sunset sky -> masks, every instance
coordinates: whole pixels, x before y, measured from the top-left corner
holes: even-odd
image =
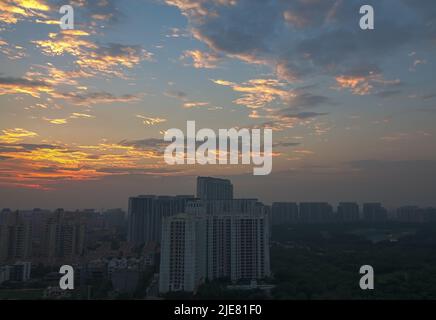
[[[432,0],[158,0],[0,0],[0,207],[23,208],[92,208],[126,207],[128,196],[140,194],[194,194],[196,175],[212,175],[230,178],[234,183],[237,197],[257,197],[264,201],[382,201],[388,206],[411,204],[436,206],[436,2]],[[170,128],[186,129],[186,120],[195,120],[198,128],[273,128],[273,173],[268,176],[252,176],[252,166],[167,166],[163,158],[163,133]],[[369,3],[375,8],[375,30],[364,31],[359,28],[359,7]],[[75,30],[61,31],[59,8],[66,3],[75,8]]]

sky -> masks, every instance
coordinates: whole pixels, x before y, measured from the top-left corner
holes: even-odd
[[[388,206],[411,205],[436,206],[436,65],[436,3],[432,0],[288,0],[30,0],[0,0],[0,207],[21,208],[126,208],[128,196],[140,194],[195,194],[195,176],[208,175],[231,178],[238,197],[257,197],[266,203],[274,201],[381,201]],[[168,166],[163,157],[165,131],[173,127],[186,131],[187,120],[195,120],[198,129],[269,128],[273,130],[273,172],[266,176],[252,176],[252,165],[213,166],[187,165]],[[365,4],[373,5],[375,12],[375,30],[361,30],[359,8]],[[66,3],[74,7],[74,30],[61,30],[59,8]]]

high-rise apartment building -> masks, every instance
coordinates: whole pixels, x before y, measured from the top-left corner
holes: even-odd
[[[14,264],[14,265],[10,266],[10,270],[9,279],[13,281],[21,282],[25,282],[29,280],[30,279],[31,271],[31,262],[23,262],[19,261]]]
[[[308,202],[310,203],[300,203],[299,209],[299,213],[300,221],[304,223],[323,223],[331,221],[333,214],[333,210],[330,204],[326,203]]]
[[[342,202],[338,204],[337,215],[337,219],[342,222],[350,222],[357,221],[360,219],[359,210],[359,206],[357,203],[349,202]]]
[[[269,238],[269,220],[266,207],[261,204],[255,199],[237,199],[233,200],[190,201],[186,207],[186,213],[164,219],[162,238],[160,290],[161,293],[180,290],[194,291],[203,280],[227,279],[232,281],[260,279],[270,276]]]
[[[243,199],[209,200],[204,200],[201,202],[204,213],[209,215],[213,214],[222,213],[247,213],[264,212],[265,206],[256,199]]]
[[[7,217],[11,212],[12,211],[8,208],[4,208],[4,210],[3,208],[1,212],[0,210],[0,225],[1,225],[6,222]]]
[[[297,203],[289,202],[277,202],[272,204],[272,225],[278,225],[292,223],[298,223],[299,219],[299,211]]]
[[[197,198],[203,200],[226,200],[233,199],[233,186],[230,180],[210,177],[197,177]]]
[[[163,219],[161,250],[161,262],[160,271],[159,292],[164,293],[178,291],[195,292],[200,284],[204,282],[206,278],[206,259],[207,247],[206,240],[206,217],[203,215],[198,215],[194,213],[181,213]]]
[[[234,282],[241,280],[249,280],[265,278],[270,275],[269,238],[269,228],[267,216],[259,212],[248,214],[216,214],[208,216],[207,221],[207,235],[208,253],[207,257],[208,265],[207,275],[209,280],[224,278],[229,279]]]
[[[415,206],[405,206],[397,209],[397,219],[402,222],[415,223],[434,223],[436,220],[436,208],[422,208]]]
[[[192,196],[166,196],[145,195],[141,196],[133,197],[129,198],[128,221],[128,241],[135,244],[140,244],[153,242],[158,244],[161,240],[162,222],[162,218],[174,215],[183,212],[187,201],[195,198]]]
[[[363,215],[365,220],[370,222],[381,221],[385,221],[387,218],[387,210],[383,207],[381,203],[366,203],[364,204],[363,205]]]
[[[0,225],[0,262],[21,260],[30,258],[32,253],[32,222],[25,218],[17,211],[15,212],[9,212],[4,216]]]
[[[82,215],[79,213],[68,213],[58,209],[48,217],[45,227],[45,232],[43,240],[43,256],[49,259],[69,259],[83,255],[85,250],[86,230],[86,216]]]
[[[110,229],[115,230],[119,232],[123,232],[126,228],[127,224],[126,223],[126,216],[125,212],[121,209],[111,209],[103,212],[104,224],[105,229]]]

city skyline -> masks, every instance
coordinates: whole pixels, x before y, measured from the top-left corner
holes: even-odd
[[[153,251],[160,242],[165,240],[166,245],[181,249],[189,245],[190,241],[197,241],[199,252],[183,251],[189,261],[196,261],[200,263],[199,267],[204,271],[207,265],[193,257],[204,257],[206,239],[212,247],[231,248],[223,243],[232,239],[248,241],[254,246],[265,244],[268,234],[274,227],[295,226],[321,225],[328,226],[360,225],[364,226],[391,223],[404,223],[412,225],[432,223],[436,222],[436,208],[425,208],[406,206],[397,209],[394,214],[385,209],[381,203],[365,203],[361,205],[354,202],[341,202],[335,209],[331,204],[323,202],[274,202],[270,208],[255,198],[238,199],[233,197],[233,185],[230,180],[208,177],[197,177],[197,197],[190,195],[167,196],[145,195],[129,197],[129,210],[113,209],[100,212],[92,209],[72,211],[61,209],[53,210],[35,209],[28,211],[15,211],[4,209],[0,211],[0,262],[26,260],[51,264],[70,259],[77,262],[82,258],[92,259],[95,248],[97,238],[105,239],[110,234],[115,242],[124,241],[129,245],[124,249],[140,248],[144,246]],[[225,255],[221,258],[212,261],[222,261],[221,269],[210,269],[207,277],[227,277],[230,273],[230,256]],[[191,290],[195,289],[203,277],[199,273],[199,278],[185,278]],[[120,246],[113,243],[109,248],[102,248],[106,254]],[[169,262],[171,249],[166,249],[166,267],[170,267]],[[172,280],[168,279],[162,289],[166,291]],[[250,242],[256,234],[260,242]],[[269,254],[265,250],[266,267]],[[232,268],[232,273],[238,279],[234,272],[240,272]],[[212,275],[223,271],[225,275]],[[257,225],[255,233],[251,227]],[[238,258],[232,253],[233,260]],[[188,262],[188,269],[193,266]]]
[[[250,0],[125,0],[68,0],[76,12],[74,30],[60,30],[60,0],[5,0],[0,5],[0,207],[21,208],[127,208],[127,198],[136,194],[194,194],[195,176],[208,175],[230,178],[235,186],[235,197],[255,197],[266,203],[278,201],[381,202],[389,208],[405,205],[436,206],[436,185],[435,72],[436,4],[430,0],[343,1],[339,0],[254,1]],[[252,177],[252,166],[166,165],[163,158],[163,133],[170,128],[185,128],[187,120],[195,120],[199,128],[273,128],[273,170],[270,175]],[[375,30],[359,29],[359,7],[364,4],[373,5],[375,12]]]
[[[133,205],[142,208],[141,202],[146,201],[150,203],[146,205],[151,207],[153,202],[161,202],[165,205],[159,205],[156,207],[158,212],[168,211],[167,213],[183,212],[186,203],[200,199],[207,200],[220,200],[231,199],[243,201],[248,200],[257,202],[270,206],[274,211],[274,206],[282,204],[296,206],[297,212],[301,206],[314,204],[328,206],[333,213],[340,214],[342,209],[346,211],[352,207],[351,211],[357,210],[358,218],[360,213],[364,213],[366,205],[379,205],[389,213],[396,213],[403,209],[434,209],[434,207],[429,205],[421,205],[418,203],[404,203],[400,205],[391,207],[387,206],[383,202],[375,200],[369,201],[358,201],[354,199],[348,200],[326,201],[318,199],[307,200],[291,199],[281,199],[274,201],[268,203],[257,197],[249,196],[242,197],[234,196],[234,188],[233,181],[222,177],[202,176],[197,176],[195,188],[192,193],[158,194],[160,193],[145,193],[134,196],[130,195],[128,198],[126,207],[121,206],[115,207],[108,206],[100,208],[91,206],[70,208],[59,206],[53,208],[36,206],[32,208],[12,208],[4,207],[0,209],[12,212],[16,211],[27,212],[61,211],[74,212],[91,212],[89,213],[104,212],[114,210],[123,210],[127,213]],[[151,231],[150,235],[154,234]]]
[[[357,270],[370,260],[372,272],[387,269],[386,261],[391,262],[399,257],[404,260],[404,250],[409,250],[409,255],[426,253],[421,260],[410,259],[414,263],[425,264],[434,249],[430,244],[433,239],[436,217],[436,208],[401,207],[392,215],[379,203],[365,203],[341,202],[336,209],[327,202],[276,202],[270,207],[254,198],[235,198],[232,181],[220,178],[199,176],[197,180],[197,195],[142,195],[130,197],[127,214],[119,208],[100,212],[92,209],[77,211],[35,209],[31,211],[0,210],[0,291],[8,298],[15,294],[24,299],[31,293],[37,299],[119,299],[123,298],[156,299],[181,298],[246,297],[250,293],[261,299],[297,297],[303,292],[309,300],[315,294],[342,295],[362,297],[366,293],[360,290],[349,268]],[[64,267],[69,268],[72,276],[68,291],[62,283]],[[320,289],[313,275],[337,283]],[[298,291],[285,280],[289,275],[295,284],[295,268],[299,269]],[[368,253],[378,252],[376,248],[387,252],[369,258]],[[348,274],[346,280],[336,281],[339,273]],[[389,286],[383,290],[382,297],[389,297]],[[327,268],[319,268],[319,263],[335,265]],[[423,296],[433,291],[424,286]],[[386,259],[386,254],[396,254],[396,258]],[[308,268],[316,270],[310,278]],[[307,259],[315,259],[319,262],[311,263]],[[322,270],[333,270],[333,280],[331,273]],[[417,269],[408,263],[407,268]],[[378,273],[377,279],[386,275]],[[414,280],[412,286],[421,282]]]

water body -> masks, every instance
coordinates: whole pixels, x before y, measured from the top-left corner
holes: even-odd
[[[416,233],[416,229],[406,229],[402,230],[384,229],[368,228],[363,229],[358,229],[350,232],[350,234],[356,235],[364,238],[374,243],[378,243],[384,241],[388,241],[395,242],[402,238],[406,236],[413,235]]]

